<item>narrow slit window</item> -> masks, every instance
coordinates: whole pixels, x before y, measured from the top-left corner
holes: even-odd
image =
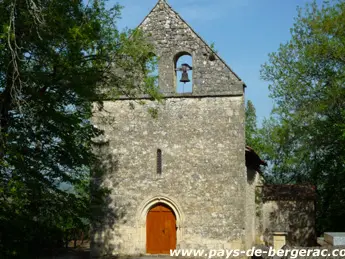
[[[157,149],[157,174],[160,175],[162,174],[162,153],[161,149]]]

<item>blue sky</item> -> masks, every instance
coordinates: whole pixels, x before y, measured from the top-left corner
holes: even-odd
[[[246,99],[250,99],[256,107],[258,120],[260,124],[264,117],[268,117],[273,106],[273,101],[269,98],[268,83],[260,79],[260,66],[268,60],[268,54],[277,50],[280,43],[284,43],[290,39],[290,29],[293,25],[294,19],[297,15],[297,6],[302,6],[311,1],[301,0],[166,0],[189,24],[206,42],[210,43],[214,42],[217,52],[233,70],[247,85],[246,94]],[[139,24],[155,5],[158,0],[109,0],[109,6],[117,2],[123,6],[122,18],[118,23],[119,28],[135,28]]]

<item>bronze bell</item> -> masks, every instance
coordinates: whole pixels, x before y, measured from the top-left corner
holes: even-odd
[[[185,83],[190,82],[189,75],[188,77],[188,72],[184,71],[183,73],[182,71],[182,74],[180,82]]]
[[[176,71],[181,71],[182,73],[181,79],[180,82],[185,83],[190,82],[189,76],[188,75],[188,71],[193,69],[192,68],[192,67],[185,63],[184,62],[181,67],[176,69]]]

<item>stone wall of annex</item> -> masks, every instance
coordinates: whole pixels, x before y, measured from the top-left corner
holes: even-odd
[[[116,220],[107,223],[96,229],[93,242],[93,251],[97,250],[127,254],[136,254],[145,253],[145,216],[144,204],[151,199],[170,199],[179,211],[178,222],[177,247],[184,248],[243,248],[245,235],[246,174],[244,156],[244,97],[208,97],[206,98],[173,98],[165,99],[163,104],[157,104],[148,100],[144,106],[129,100],[104,103],[104,109],[94,117],[94,124],[105,130],[106,153],[112,155],[104,157],[104,162],[108,167],[108,172],[102,184],[110,189],[109,208],[115,213]],[[156,159],[157,149],[162,150],[162,175],[156,174],[157,163]],[[148,111],[150,107],[158,107],[158,117],[153,119]]]
[[[265,245],[273,245],[273,236],[275,232],[285,232],[287,245],[296,246],[311,246],[316,245],[315,216],[315,191],[312,186],[294,185],[270,185],[266,184],[257,188],[257,201],[259,201],[259,206],[260,210],[257,216],[257,224],[259,227],[257,234],[262,236]]]
[[[315,212],[314,201],[303,200],[301,201],[268,201],[263,204],[263,220],[262,222],[264,231],[263,233],[265,244],[269,245],[273,245],[273,233],[279,231],[286,232],[286,239],[288,244],[294,246],[300,245],[301,246],[311,246],[316,245],[315,220]]]
[[[261,229],[262,229],[262,220],[260,221],[256,220],[259,218],[261,219],[260,214],[262,210],[262,205],[258,198],[258,189],[260,189],[264,183],[264,179],[262,175],[257,171],[251,168],[247,167],[246,171],[247,171],[246,197],[246,239],[245,237],[246,243],[246,247],[250,248],[255,245],[263,243],[263,237]]]

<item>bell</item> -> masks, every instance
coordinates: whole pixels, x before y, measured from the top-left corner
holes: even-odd
[[[188,72],[182,72],[182,74],[180,82],[185,83],[190,82],[188,75]]]

